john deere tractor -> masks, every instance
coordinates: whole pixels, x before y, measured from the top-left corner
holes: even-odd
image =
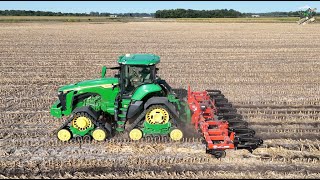
[[[58,91],[59,100],[52,106],[51,111],[52,115],[59,118],[63,116],[71,116],[65,124],[58,130],[58,138],[63,141],[67,141],[76,136],[92,136],[96,141],[101,141],[125,131],[129,131],[130,138],[134,140],[138,140],[144,136],[153,135],[157,135],[162,136],[167,135],[174,140],[178,140],[183,137],[183,133],[177,126],[177,122],[182,115],[190,116],[190,111],[185,111],[187,114],[178,114],[181,112],[182,104],[165,81],[156,76],[157,69],[156,66],[160,61],[159,56],[148,54],[139,54],[131,55],[127,54],[118,58],[119,67],[106,68],[105,65],[102,69],[102,75],[100,79],[90,80],[77,83],[61,87]],[[113,77],[105,78],[106,69],[117,69],[118,73]],[[184,119],[191,119],[187,117]]]
[[[312,8],[314,9],[308,8],[307,10],[303,11],[299,11],[300,17],[299,21],[298,22],[299,26],[301,24],[305,25],[304,24],[310,23],[315,21],[315,17],[317,8]]]
[[[101,78],[92,80],[88,80],[64,86],[58,89],[58,99],[52,106],[50,111],[51,115],[58,118],[67,117],[67,119],[57,131],[57,136],[60,141],[68,141],[74,138],[82,138],[93,139],[97,141],[102,141],[119,136],[124,136],[134,140],[139,140],[142,138],[166,138],[170,140],[177,141],[181,140],[184,136],[183,127],[187,124],[192,124],[199,133],[204,137],[204,141],[207,145],[207,152],[213,154],[217,157],[221,157],[225,149],[242,148],[252,150],[256,148],[263,143],[261,139],[253,137],[255,132],[251,129],[247,128],[247,122],[243,121],[240,116],[235,113],[236,111],[224,96],[219,90],[211,90],[196,92],[192,92],[190,88],[184,91],[184,97],[179,96],[164,80],[157,76],[158,68],[155,67],[160,61],[160,57],[153,54],[126,54],[119,57],[118,62],[119,66],[108,68],[103,65]],[[106,70],[115,70],[118,72],[112,77],[105,77]]]

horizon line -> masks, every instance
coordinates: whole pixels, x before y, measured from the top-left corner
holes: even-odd
[[[68,12],[54,11],[36,10],[17,9],[9,9],[1,10],[0,8],[0,11],[39,11],[44,12],[61,13],[79,14],[90,14],[92,12],[104,13],[117,14],[131,13],[146,14],[153,14],[157,12],[150,12],[152,13],[144,12],[123,12],[119,13],[105,12],[94,11],[86,12]],[[226,10],[233,10],[237,11],[241,13],[248,14],[258,14],[267,13],[284,12],[297,12],[300,10],[294,11],[278,11],[260,12],[242,12],[231,8]],[[174,10],[179,9],[190,10],[203,11],[220,10],[224,10],[227,8],[219,9],[214,9],[208,10],[200,9],[202,10],[196,9],[191,9],[179,8],[175,8],[173,9],[159,9],[160,11],[165,10]]]

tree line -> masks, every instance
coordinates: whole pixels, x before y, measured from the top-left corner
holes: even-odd
[[[232,10],[234,9],[226,10],[228,9],[214,10],[205,10],[179,9],[171,9],[169,10],[160,10],[156,11],[155,16],[155,18],[230,18],[242,17],[242,13],[238,11]]]
[[[263,16],[266,17],[297,17],[301,16],[303,11],[291,11],[289,12],[277,12],[261,13],[242,13],[245,15],[243,16],[259,15],[263,17]],[[314,15],[320,15],[319,13],[314,13]]]
[[[203,10],[181,9],[171,9],[169,10],[159,10],[154,13],[116,13],[100,12],[80,13],[67,13],[57,12],[43,11],[21,10],[0,10],[0,16],[102,16],[106,16],[115,15],[119,17],[145,17],[166,18],[229,18],[246,17],[250,17],[253,15],[259,15],[262,17],[297,17],[301,16],[301,11],[280,12],[258,13],[242,13],[238,11],[232,9],[208,10]],[[316,15],[320,15],[318,12]]]
[[[23,10],[0,10],[0,15],[3,16],[89,16],[89,14],[83,13],[65,13],[57,12],[41,11]]]
[[[156,11],[155,16],[155,18],[231,18],[246,17],[250,17],[253,15],[259,15],[262,17],[297,17],[301,16],[301,11],[280,12],[257,13],[242,13],[238,11],[232,9],[208,10],[202,10],[182,9],[172,9],[168,10],[160,10]],[[316,15],[320,15],[319,13],[314,14]]]
[[[153,17],[154,15],[154,13],[115,13],[101,12],[103,13],[98,12],[82,13],[66,13],[58,12],[42,11],[22,10],[0,10],[0,16],[105,16],[116,15],[120,17]]]

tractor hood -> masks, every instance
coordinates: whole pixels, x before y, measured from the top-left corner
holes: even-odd
[[[68,91],[73,90],[78,91],[87,88],[96,87],[100,86],[104,88],[111,88],[113,87],[112,84],[114,85],[118,84],[118,78],[98,78],[100,79],[87,80],[79,82],[75,84],[71,84],[63,86],[58,89],[58,91],[63,91],[64,93]]]

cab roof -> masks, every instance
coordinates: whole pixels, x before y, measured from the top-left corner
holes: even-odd
[[[118,62],[119,64],[136,65],[152,65],[156,64],[160,62],[160,57],[154,54],[125,54],[127,55],[123,55],[119,56]]]

